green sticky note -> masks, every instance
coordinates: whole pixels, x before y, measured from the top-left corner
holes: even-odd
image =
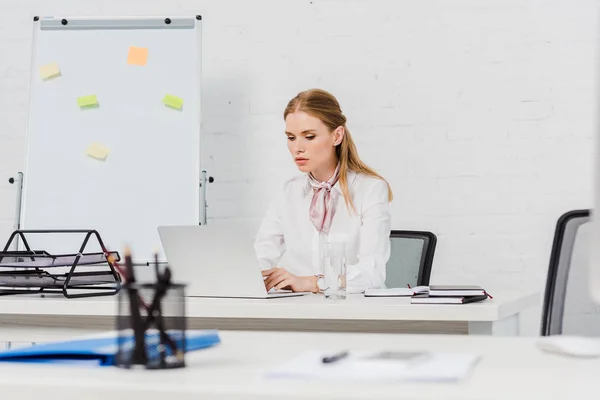
[[[98,104],[96,95],[88,95],[86,96],[82,96],[77,98],[77,103],[79,107],[84,107],[97,106]]]
[[[170,107],[180,110],[182,109],[183,104],[184,100],[183,99],[173,95],[167,94],[163,100],[163,103]]]

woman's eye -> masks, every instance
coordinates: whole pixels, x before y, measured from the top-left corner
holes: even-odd
[[[291,136],[289,136],[286,138],[290,141],[293,141],[295,138]]]
[[[314,139],[315,136],[306,136],[305,138],[308,140],[310,140]]]

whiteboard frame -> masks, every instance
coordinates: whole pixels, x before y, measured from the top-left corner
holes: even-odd
[[[23,225],[25,213],[24,200],[27,193],[27,172],[29,167],[33,103],[35,92],[35,86],[36,46],[38,38],[38,31],[42,30],[42,22],[47,25],[46,30],[59,29],[126,29],[146,29],[156,24],[159,20],[164,23],[167,18],[172,21],[166,29],[191,28],[184,23],[192,18],[198,39],[198,46],[197,53],[200,57],[197,68],[198,85],[197,98],[199,110],[198,132],[196,136],[196,158],[198,162],[196,166],[196,193],[198,200],[198,209],[195,216],[196,224],[201,224],[206,218],[205,185],[202,181],[202,167],[203,163],[201,147],[203,142],[202,137],[202,65],[203,58],[202,31],[202,15],[189,16],[111,16],[93,17],[89,16],[33,17],[33,30],[31,48],[30,83],[28,105],[28,117],[26,125],[26,146],[24,172],[20,173],[22,177],[21,184],[22,189],[18,201],[15,224],[20,229],[29,229]],[[148,259],[142,262],[147,265],[155,260]],[[17,249],[23,249],[22,243],[18,242]],[[66,26],[62,22],[65,18],[68,22]],[[131,25],[126,25],[128,21]]]

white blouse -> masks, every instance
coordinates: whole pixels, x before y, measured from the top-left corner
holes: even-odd
[[[346,244],[347,270],[347,292],[352,293],[360,293],[369,288],[385,288],[386,267],[390,254],[390,219],[387,184],[383,180],[348,171],[348,184],[356,212],[347,208],[338,182],[332,189],[341,192],[338,196],[329,236],[330,240],[343,240]],[[261,269],[281,267],[298,276],[317,275],[321,273],[319,259],[320,245],[328,236],[317,231],[309,217],[309,209],[313,193],[307,175],[303,175],[286,182],[281,190],[271,203],[258,231],[255,243],[255,250]]]

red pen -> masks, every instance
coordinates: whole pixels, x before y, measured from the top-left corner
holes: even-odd
[[[410,289],[411,288],[410,284],[407,284],[408,288]]]

